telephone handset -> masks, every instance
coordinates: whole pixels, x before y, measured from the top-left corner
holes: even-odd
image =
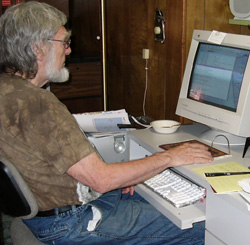
[[[165,19],[163,15],[163,12],[161,10],[157,9],[155,11],[155,25],[154,29],[155,37],[155,41],[160,41],[158,42],[164,43],[165,39]]]

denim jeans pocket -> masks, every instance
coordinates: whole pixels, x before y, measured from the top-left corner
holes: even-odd
[[[69,227],[66,225],[58,225],[60,226],[56,226],[50,229],[40,230],[37,233],[38,239],[43,242],[47,242],[59,239],[65,236],[69,231]]]

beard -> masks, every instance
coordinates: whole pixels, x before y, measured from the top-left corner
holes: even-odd
[[[49,82],[50,81],[56,83],[62,83],[68,81],[69,77],[69,72],[67,68],[65,67],[64,67],[59,70],[53,69],[51,69],[51,71],[48,75]]]
[[[65,67],[62,68],[58,70],[55,66],[56,60],[55,50],[52,50],[49,55],[47,64],[46,69],[46,73],[47,77],[50,82],[58,83],[62,83],[68,81],[69,77],[69,70]]]

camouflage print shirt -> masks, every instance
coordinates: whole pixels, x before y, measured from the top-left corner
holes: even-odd
[[[65,173],[69,168],[80,160],[94,151],[92,146],[81,132],[76,121],[63,104],[50,92],[44,89],[35,86],[26,80],[16,76],[12,76],[8,74],[0,74],[0,155],[13,162],[31,189],[38,202],[39,210],[48,210],[53,208],[67,205],[80,204],[77,193],[77,181]]]

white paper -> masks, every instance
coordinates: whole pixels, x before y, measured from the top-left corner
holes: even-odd
[[[216,44],[221,44],[224,39],[226,35],[226,33],[220,32],[214,30],[214,32],[213,30],[210,36],[209,35],[208,41]]]
[[[117,125],[118,124],[130,124],[129,120],[128,115],[124,109],[114,111],[98,112],[87,113],[77,114],[73,114],[73,115],[77,121],[81,129],[85,132],[115,132],[126,131],[126,129],[119,129]]]
[[[240,191],[239,193],[243,198],[246,202],[246,205],[249,212],[250,210],[250,194],[244,191]]]
[[[92,208],[93,215],[93,219],[89,221],[87,229],[89,231],[94,231],[94,228],[95,230],[97,224],[102,217],[101,213],[96,207],[92,206],[91,208]]]
[[[247,179],[244,179],[240,181],[238,181],[238,185],[242,187],[242,188],[245,192],[250,193],[250,178],[245,178]]]

